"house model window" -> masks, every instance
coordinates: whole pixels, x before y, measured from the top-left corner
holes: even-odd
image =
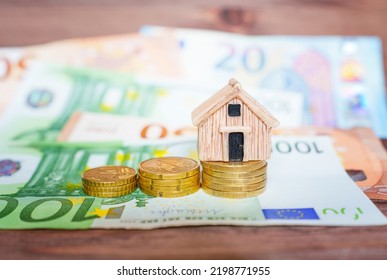
[[[234,117],[239,116],[241,116],[241,105],[239,104],[229,104],[228,107],[228,116]]]

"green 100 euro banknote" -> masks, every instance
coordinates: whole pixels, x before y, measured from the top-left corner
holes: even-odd
[[[267,189],[263,194],[257,197],[244,199],[227,199],[210,196],[200,190],[195,194],[180,198],[161,198],[149,196],[138,190],[125,196],[114,198],[99,198],[88,196],[83,193],[81,185],[81,173],[89,168],[104,165],[127,165],[136,168],[140,161],[157,155],[161,151],[174,156],[196,156],[192,153],[196,148],[196,141],[188,141],[131,147],[118,145],[113,143],[53,144],[49,145],[37,144],[26,147],[5,147],[0,153],[0,228],[7,229],[49,228],[76,229],[101,228],[126,228],[147,229],[172,226],[203,225],[333,225],[337,226],[352,225],[387,225],[386,218],[352,181],[342,167],[329,137],[321,136],[306,137],[275,136],[272,143],[273,153],[269,161]]]

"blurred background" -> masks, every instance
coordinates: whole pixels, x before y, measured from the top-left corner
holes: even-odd
[[[0,45],[5,46],[11,46],[42,43],[54,40],[77,37],[107,35],[137,32],[142,25],[158,25],[191,28],[200,28],[221,30],[260,35],[270,34],[275,35],[373,35],[380,36],[384,42],[387,37],[387,31],[383,27],[386,22],[387,5],[385,0],[361,0],[357,1],[333,0],[266,0],[250,1],[246,0],[232,1],[205,1],[201,0],[193,1],[164,1],[146,0],[142,1],[108,0],[70,0],[66,1],[50,0],[29,1],[25,0],[1,0],[0,5]]]

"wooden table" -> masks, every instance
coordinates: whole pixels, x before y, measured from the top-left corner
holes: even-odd
[[[382,0],[352,1],[329,0],[312,1],[299,0],[279,1],[266,0],[256,1],[243,0],[235,1],[190,1],[184,4],[173,4],[177,1],[159,1],[91,0],[81,1],[73,0],[25,1],[0,1],[0,46],[10,46],[43,43],[53,40],[86,36],[107,35],[134,32],[143,24],[154,24],[172,26],[215,29],[254,34],[345,35],[376,35],[381,37],[384,42],[384,58],[387,59],[387,31],[386,26],[387,2]],[[103,230],[69,231],[48,230],[0,231],[0,259],[311,259],[387,259],[387,226],[381,227],[245,227],[209,226],[204,227],[169,228],[149,231],[125,230]],[[387,203],[375,202],[382,212],[387,216]]]

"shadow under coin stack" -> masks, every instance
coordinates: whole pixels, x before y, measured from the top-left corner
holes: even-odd
[[[108,198],[112,197],[116,197],[126,195],[134,191],[137,187],[136,172],[133,168],[122,166],[102,166],[85,171],[82,176],[82,181],[83,191],[87,194],[91,196]]]
[[[147,194],[153,196],[169,198],[186,196],[194,193],[200,189],[200,167],[196,161],[188,158],[176,157],[165,157],[161,158],[154,158],[141,162],[138,169],[139,177],[138,175],[139,186],[142,191]]]
[[[264,192],[266,185],[266,177],[267,165],[266,161],[263,160],[259,161],[237,162],[216,162],[202,161],[201,163],[203,168],[202,179],[202,187],[204,192],[211,195],[226,198],[246,198],[256,196]]]

